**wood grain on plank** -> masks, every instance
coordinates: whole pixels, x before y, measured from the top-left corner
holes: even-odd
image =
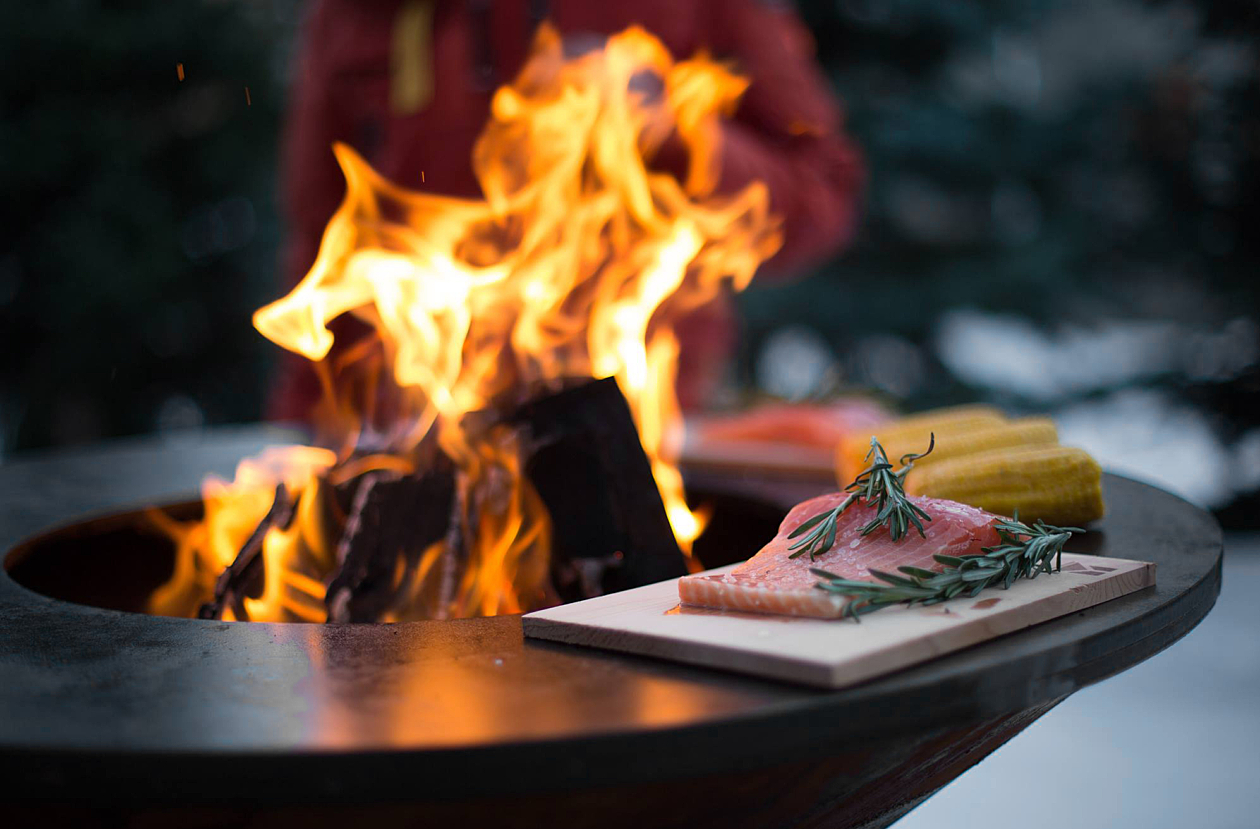
[[[860,625],[850,620],[825,620],[717,611],[679,606],[676,579],[525,615],[525,636],[638,654],[830,688],[845,687],[1155,585],[1154,563],[1065,554],[1063,571],[1017,582],[1008,590],[990,588],[974,599],[962,598],[932,607],[895,607],[864,617]]]

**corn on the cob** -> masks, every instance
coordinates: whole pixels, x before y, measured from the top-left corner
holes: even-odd
[[[1000,410],[992,406],[981,404],[968,404],[951,407],[937,408],[903,416],[883,425],[887,427],[914,429],[921,427],[928,427],[955,422],[966,422],[993,423],[1002,422],[1007,420]]]
[[[905,481],[907,493],[954,500],[1005,516],[1013,516],[1017,510],[1021,521],[1040,521],[1058,525],[1080,525],[1102,517],[1104,510],[1101,488],[1101,469],[1095,460],[1081,449],[1054,445],[996,450],[955,458],[912,470]]]
[[[991,407],[976,405],[934,410],[893,421],[878,427],[874,432],[890,461],[896,464],[899,458],[908,453],[921,453],[927,448],[931,435],[936,434],[937,445],[936,453],[946,438],[1001,427],[1006,421],[999,411]],[[838,481],[842,487],[846,485],[867,466],[865,457],[869,451],[872,433],[854,433],[844,437],[838,445],[836,462]]]
[[[995,426],[956,433],[946,431],[936,437],[935,446],[931,454],[915,462],[915,469],[958,458],[999,449],[1015,449],[1026,446],[1051,445],[1058,443],[1057,431],[1052,420],[1044,417],[1028,417],[1014,420]]]

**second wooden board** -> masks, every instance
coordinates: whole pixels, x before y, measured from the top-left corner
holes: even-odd
[[[523,620],[525,636],[633,653],[830,688],[845,687],[1155,585],[1155,564],[1065,553],[1062,571],[1016,582],[1008,591],[992,587],[973,599],[962,598],[930,607],[892,607],[862,618],[861,625],[851,620],[824,620],[710,610],[679,605],[676,579],[527,614]]]

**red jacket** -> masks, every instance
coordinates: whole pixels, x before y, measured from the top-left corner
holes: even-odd
[[[468,197],[481,195],[470,164],[471,147],[486,122],[493,89],[511,80],[525,59],[535,26],[544,16],[573,44],[588,45],[637,23],[659,37],[677,58],[705,50],[752,80],[723,136],[721,191],[732,191],[757,178],[768,184],[772,210],[784,218],[784,246],[757,276],[791,273],[838,250],[852,235],[862,174],[856,151],[843,134],[841,110],[812,59],[812,40],[795,16],[770,0],[515,0],[429,0],[428,6],[415,0],[321,0],[307,22],[283,140],[283,197],[290,232],[284,267],[286,290],[298,281],[314,260],[322,231],[344,195],[344,181],[329,147],[337,140],[353,145],[384,176],[410,188]],[[681,324],[680,393],[684,406],[697,406],[734,344],[734,326],[728,300],[700,310]],[[400,36],[428,39],[420,56],[432,78],[423,105],[403,113],[391,101],[391,58]],[[300,357],[287,363],[271,409],[276,418],[303,419],[317,396],[317,383]]]

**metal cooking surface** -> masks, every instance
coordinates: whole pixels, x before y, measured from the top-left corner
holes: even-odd
[[[805,759],[855,740],[978,719],[1047,703],[1144,659],[1184,635],[1210,608],[1219,589],[1220,532],[1207,514],[1164,492],[1113,476],[1105,481],[1111,514],[1089,538],[1099,553],[1158,561],[1158,587],[844,692],[826,693],[621,655],[522,641],[519,617],[379,626],[274,625],[158,618],[73,605],[38,596],[0,575],[0,760],[10,780],[31,788],[77,784],[93,789],[134,780],[177,797],[205,791],[203,775],[212,761],[216,781],[262,797],[281,779],[300,785],[309,797],[333,796],[353,783],[361,790],[473,793],[495,774],[495,791],[668,777],[751,767],[778,759]],[[0,467],[4,550],[32,532],[83,513],[181,496],[210,467],[226,472],[250,446],[237,435],[180,454],[159,443]],[[788,485],[753,481],[743,488],[779,492],[788,504],[801,492]]]

